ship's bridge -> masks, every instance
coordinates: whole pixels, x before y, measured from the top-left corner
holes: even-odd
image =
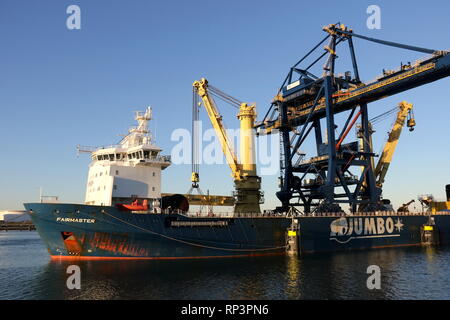
[[[94,205],[113,205],[117,203],[130,203],[137,198],[147,200],[152,210],[154,203],[159,203],[161,196],[161,172],[171,164],[170,156],[161,155],[161,149],[155,145],[147,124],[152,117],[152,111],[150,107],[144,112],[136,112],[135,119],[138,125],[129,129],[129,133],[116,145],[92,148],[86,147],[78,147],[79,152],[90,152],[92,161],[90,165],[86,190],[85,204]]]
[[[152,145],[143,145],[124,149],[119,146],[115,147],[110,147],[93,152],[91,156],[93,163],[98,161],[109,162],[116,162],[113,164],[122,165],[137,165],[160,166],[163,170],[171,164],[171,157],[167,155],[160,155],[161,149]]]

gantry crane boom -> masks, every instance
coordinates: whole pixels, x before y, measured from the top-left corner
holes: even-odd
[[[234,212],[239,214],[244,213],[260,213],[260,204],[263,200],[262,192],[260,191],[261,179],[256,172],[256,164],[254,152],[254,138],[253,133],[254,123],[256,116],[255,105],[250,105],[243,103],[232,97],[209,85],[207,80],[203,78],[193,83],[194,93],[199,95],[207,112],[207,113],[221,145],[222,149],[232,173],[235,187],[235,197]],[[218,110],[211,93],[215,94],[239,108],[239,112],[237,116],[240,121],[240,161],[235,153],[222,121],[222,117]],[[199,176],[198,172],[194,171],[192,175],[193,186],[198,186]],[[195,103],[194,98],[194,108],[196,108]]]
[[[400,137],[402,129],[405,124],[408,114],[410,117],[407,124],[411,132],[415,125],[415,120],[412,114],[413,105],[405,101],[403,101],[398,105],[399,109],[396,119],[390,132],[389,131],[388,139],[386,143],[381,156],[378,162],[374,172],[377,187],[381,188],[384,182],[389,166],[391,162]]]
[[[421,52],[432,53],[430,57],[425,57],[414,62],[399,66],[399,70],[389,71],[384,70],[383,74],[370,83],[364,83],[357,79],[348,88],[336,90],[332,95],[335,114],[352,109],[356,105],[370,103],[413,88],[450,76],[450,52],[442,50],[438,51],[431,50],[409,46],[400,45],[398,46]],[[297,81],[290,83],[284,83],[275,97],[272,106],[279,102],[286,104],[289,111],[288,121],[290,126],[298,126],[310,121],[326,117],[326,108],[325,97],[320,98],[314,105],[314,95],[325,79],[315,77],[306,70],[291,68],[291,72],[287,79],[292,77],[293,71],[305,76],[309,81]],[[269,110],[264,120],[256,126],[266,130],[260,132],[269,133],[273,130],[281,127],[281,120],[268,117],[271,110]],[[342,36],[344,40],[351,40],[353,33],[334,26],[334,34]],[[391,45],[386,40],[378,43]],[[367,37],[358,36],[364,39],[369,40]],[[370,41],[377,40],[370,38]],[[306,95],[310,99],[305,99]]]
[[[342,90],[333,94],[334,108],[334,112],[338,113],[346,111],[361,103],[370,103],[410,89],[450,76],[450,54],[446,51],[439,51],[430,58],[423,61],[419,61],[411,65],[403,65],[399,71],[390,73],[389,75],[382,75],[374,82],[367,84],[362,83],[349,90]],[[314,100],[300,103],[295,103],[295,92],[306,89],[298,88],[298,90],[284,90],[283,94],[277,95],[273,101],[287,102],[290,115],[288,118],[289,124],[294,127],[304,124],[307,121],[320,119],[326,117],[325,102],[325,98],[319,99],[317,104],[313,111]],[[257,126],[264,129],[268,133],[275,129],[280,128],[282,122],[277,119],[266,119]],[[315,81],[318,86],[324,79],[319,79]]]

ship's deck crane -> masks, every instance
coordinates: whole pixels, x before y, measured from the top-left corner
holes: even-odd
[[[391,162],[400,137],[403,128],[408,116],[407,126],[411,132],[416,124],[413,113],[413,105],[404,101],[399,103],[397,116],[392,128],[388,135],[388,139],[386,143],[380,158],[374,171],[376,186],[382,188],[389,166]]]
[[[368,210],[377,210],[381,202],[381,189],[377,185],[373,160],[375,154],[370,144],[371,130],[368,118],[368,103],[432,82],[450,75],[450,55],[448,51],[440,51],[422,48],[361,36],[341,24],[334,24],[323,27],[328,35],[294,65],[290,69],[263,120],[257,126],[259,134],[269,134],[276,130],[280,132],[281,150],[280,191],[276,193],[282,205],[279,209],[284,212],[295,206],[303,206],[305,214],[315,211],[340,211],[340,204],[349,204],[352,211],[357,211],[357,207],[362,205]],[[400,66],[398,70],[386,71],[373,82],[363,83],[360,78],[353,42],[354,37],[389,46],[431,54],[429,57]],[[336,74],[337,45],[348,42],[353,75],[348,71],[342,76]],[[298,152],[311,132],[314,135],[317,155],[305,160]],[[361,149],[357,142],[343,143],[348,132],[359,118],[360,130],[364,144]],[[335,114],[349,111],[347,119],[337,133]],[[324,58],[323,75],[317,76],[310,69]],[[330,41],[323,52],[317,57],[311,56],[326,40]],[[364,169],[359,177],[349,171],[356,166]],[[325,123],[326,129],[326,141],[322,135],[322,127]],[[305,65],[307,57],[314,62]]]
[[[192,188],[198,188],[199,179],[198,160],[196,158],[198,151],[195,123],[198,119],[198,109],[201,104],[196,97],[200,97],[203,104],[218,138],[227,162],[231,170],[235,187],[234,198],[235,196],[234,213],[261,213],[260,205],[263,201],[263,195],[260,190],[261,182],[261,178],[257,175],[256,168],[254,142],[254,124],[256,116],[256,109],[255,105],[249,105],[238,100],[224,93],[218,89],[208,84],[207,80],[203,78],[193,83],[194,96],[193,103],[193,170],[191,178],[192,182]],[[239,112],[237,116],[240,121],[240,161],[235,153],[222,121],[222,117],[212,96],[213,95],[239,108]]]
[[[369,121],[370,139],[370,148],[373,149],[372,137],[373,129],[372,131],[373,124],[379,122],[387,117],[391,114],[397,111],[396,118],[388,135],[388,138],[386,142],[381,155],[376,166],[375,167],[372,159],[371,166],[374,167],[375,184],[377,188],[382,189],[389,166],[391,163],[403,128],[406,122],[409,131],[413,131],[416,124],[413,111],[413,105],[405,101],[401,101],[398,106],[379,115]],[[364,143],[363,139],[363,135],[358,132],[360,139],[360,144],[362,147]],[[363,212],[366,208],[366,205],[360,205],[358,209]],[[367,186],[364,181],[361,189],[363,193]],[[386,211],[390,211],[389,207],[384,208],[380,205],[380,209],[384,209]],[[383,204],[385,202],[390,203],[390,200],[383,200]]]
[[[408,208],[410,204],[411,204],[416,201],[413,199],[408,202],[403,204],[402,205],[402,206],[398,208],[397,212],[409,212],[409,208]]]

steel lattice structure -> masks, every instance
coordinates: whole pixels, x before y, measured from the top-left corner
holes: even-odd
[[[281,145],[280,190],[276,195],[282,204],[280,209],[285,211],[292,207],[301,206],[306,214],[316,211],[340,211],[340,204],[349,204],[352,211],[363,210],[378,210],[382,204],[381,196],[382,190],[376,184],[374,173],[374,152],[370,142],[372,132],[368,117],[368,103],[446,77],[450,75],[450,56],[447,51],[438,51],[370,38],[356,34],[342,24],[333,24],[323,28],[328,35],[323,39],[290,69],[262,122],[256,126],[260,134],[269,134],[276,130],[280,132]],[[353,41],[353,37],[359,38],[381,44],[430,54],[429,57],[404,65],[394,71],[386,71],[372,83],[363,83],[360,78]],[[353,71],[340,75],[335,75],[335,65],[338,45],[347,43]],[[314,135],[317,155],[308,159],[299,151],[308,136]],[[358,141],[343,143],[349,131],[358,122]],[[325,58],[322,76],[317,76],[311,72],[311,67]],[[343,112],[349,112],[345,122],[342,126],[336,126],[335,115]],[[325,51],[314,58],[313,54],[317,54],[319,47],[328,40],[328,44],[324,47]],[[356,167],[361,167],[359,177],[350,170]],[[302,65],[308,57],[313,57],[313,62],[306,66]],[[326,142],[323,136],[321,118],[325,124]],[[334,133],[339,128],[338,134]]]

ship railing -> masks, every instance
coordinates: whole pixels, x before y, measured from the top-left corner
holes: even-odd
[[[116,144],[115,145],[99,146],[87,146],[77,145],[77,152],[82,153],[92,153],[99,150],[105,149],[116,148],[120,148],[120,145]]]
[[[440,211],[433,213],[428,211],[420,212],[404,212],[382,211],[376,211],[374,212],[359,212],[350,214],[343,212],[331,212],[313,213],[302,215],[300,216],[307,217],[364,217],[371,216],[375,217],[380,216],[418,216],[441,215],[450,215],[450,211]],[[180,213],[183,214],[188,217],[207,218],[215,217],[218,218],[261,218],[274,217],[272,218],[286,217],[287,215],[279,213],[270,212],[258,213],[243,213],[221,212],[208,213],[196,212]]]
[[[438,211],[433,214],[435,215],[450,215],[450,210],[446,210],[442,211]]]
[[[190,212],[186,214],[185,215],[189,217],[208,218],[263,218],[272,217],[274,218],[285,217],[285,215],[274,213],[243,213],[221,212],[207,213],[195,212]]]
[[[444,211],[446,210],[433,213],[428,211],[418,212],[403,212],[385,211],[363,212],[350,213],[340,212],[325,212],[305,214],[304,216],[309,217],[351,217],[356,216],[354,217],[361,216],[417,216],[440,215],[449,215],[450,211]]]
[[[436,56],[435,54],[430,54],[416,60],[405,65],[402,65],[393,69],[387,70],[386,69],[386,74],[384,73],[377,76],[369,81],[366,82],[365,85],[370,85],[377,82],[382,78],[391,74],[395,74],[401,71],[405,70],[409,70],[419,66],[426,61]]]
[[[164,156],[159,156],[160,159],[165,162],[171,162],[171,156],[169,155],[162,155]]]
[[[129,159],[129,158],[125,156],[121,158],[116,158],[116,157],[104,159],[99,161],[108,161],[125,162],[129,161],[146,162],[171,162],[171,156],[169,155],[162,155],[160,156],[152,156],[141,158],[135,158]]]
[[[171,156],[169,155],[161,155],[159,156],[150,156],[146,158],[142,159],[136,159],[139,160],[144,160],[148,162],[154,161],[159,162],[171,162]],[[129,159],[125,159],[123,160],[127,160]]]
[[[41,196],[40,199],[40,203],[58,203],[59,201],[59,200],[58,196]]]

